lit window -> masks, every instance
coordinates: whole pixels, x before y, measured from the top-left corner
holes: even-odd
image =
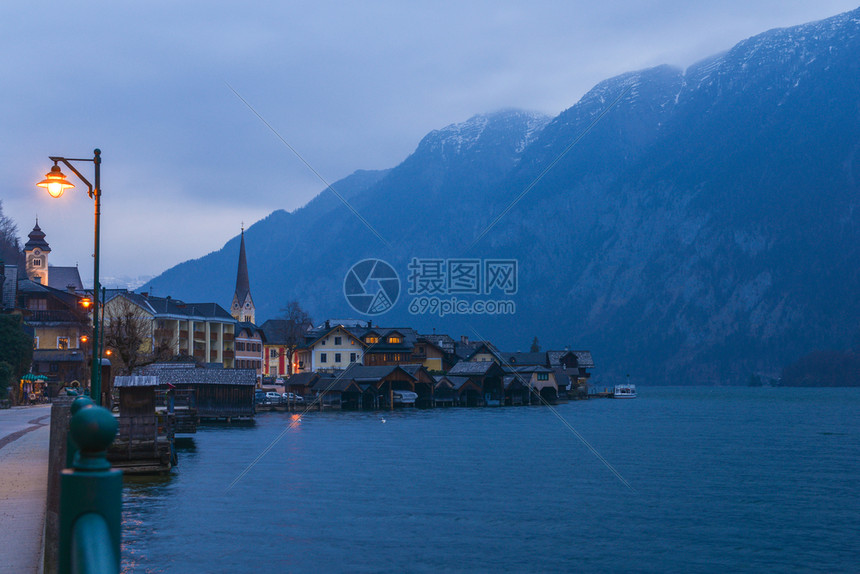
[[[366,343],[370,344],[374,344],[379,342],[379,338],[376,336],[367,336],[365,339]]]
[[[394,344],[398,344],[402,342],[402,337],[393,335],[389,337],[389,343]]]
[[[69,339],[66,337],[58,337],[57,342],[57,348],[63,350],[68,349],[69,347]]]

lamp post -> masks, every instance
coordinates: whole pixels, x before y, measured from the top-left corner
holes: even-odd
[[[94,302],[93,323],[93,352],[90,395],[98,405],[101,405],[101,355],[99,341],[99,256],[100,234],[100,200],[101,196],[100,175],[101,153],[100,149],[95,149],[93,158],[68,158],[49,155],[49,159],[55,163],[44,179],[36,185],[45,188],[51,197],[58,198],[63,195],[64,191],[75,187],[62,172],[58,164],[62,163],[72,171],[88,188],[87,192],[89,197],[94,200],[94,251],[93,298]],[[89,182],[70,162],[90,162],[94,163],[94,185]]]

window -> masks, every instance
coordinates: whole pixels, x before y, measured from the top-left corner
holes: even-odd
[[[548,381],[548,373],[539,373],[541,372],[537,373],[537,380],[540,381]]]
[[[69,339],[66,337],[58,337],[57,340],[57,348],[63,350],[68,349],[69,347]]]
[[[396,335],[392,335],[391,337],[390,335],[388,342],[392,344],[398,344],[402,342],[402,338],[400,336]]]
[[[55,373],[59,371],[59,367],[58,363],[50,363],[50,369],[49,367],[50,372],[54,372]]]
[[[336,346],[340,346],[342,343],[342,337],[336,337],[338,336],[334,337],[334,343]]]
[[[271,348],[269,354],[270,358],[276,358],[278,357],[278,353],[277,349]]]
[[[322,363],[326,363],[327,361],[327,353],[320,353],[320,362]]]
[[[350,353],[350,363],[355,363],[356,361],[356,353]]]
[[[42,265],[42,260],[38,258],[34,258],[32,262],[34,267],[41,267]]]
[[[365,337],[365,342],[369,344],[375,344],[379,342],[379,337],[377,336],[369,336]]]
[[[340,363],[342,359],[341,353],[335,353],[334,358],[335,363]]]
[[[237,341],[235,344],[235,347],[237,351],[244,351],[244,342]]]
[[[39,341],[39,337],[34,337],[34,349],[38,349]]]

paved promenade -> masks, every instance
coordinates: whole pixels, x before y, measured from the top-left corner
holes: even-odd
[[[46,509],[50,420],[50,405],[41,405],[0,410],[0,574],[13,573],[35,573],[39,571]]]

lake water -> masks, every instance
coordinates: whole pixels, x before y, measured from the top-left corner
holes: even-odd
[[[414,410],[379,413],[357,412],[307,413],[294,423],[288,413],[263,413],[250,426],[203,426],[179,454],[180,462],[171,477],[125,478],[122,565],[126,572],[860,572],[860,389],[692,388],[641,387],[636,400],[591,400],[546,407]]]

